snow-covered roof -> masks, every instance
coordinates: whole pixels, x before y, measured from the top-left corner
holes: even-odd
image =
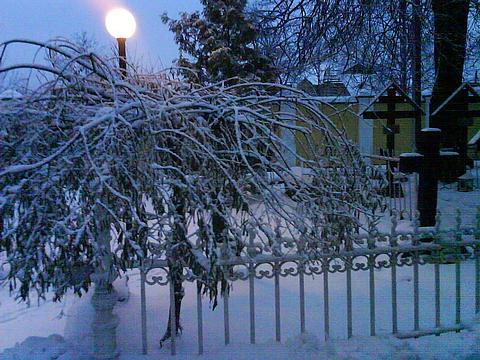
[[[423,157],[424,155],[414,152],[409,152],[411,153],[406,152],[408,153],[401,153],[400,156],[401,158],[410,157]]]
[[[348,74],[339,74],[332,80],[325,81],[319,84],[315,84],[312,80],[306,78],[298,83],[298,87],[310,94],[314,96],[331,97],[326,95],[334,94],[338,97],[351,96],[349,97],[366,96],[373,96],[381,89],[383,85],[375,75],[355,74],[346,73]]]
[[[458,156],[459,154],[458,152],[452,151],[440,151],[439,154],[443,156]]]
[[[378,77],[374,75],[356,74],[344,74],[340,76],[341,80],[345,84],[351,96],[374,96],[377,92],[381,90],[383,84],[379,81]]]
[[[473,95],[480,98],[480,94],[467,82],[465,82],[452,93],[442,104],[435,109],[435,110],[431,115],[432,117],[436,115],[451,101],[455,98],[461,90],[466,89]]]
[[[476,145],[480,140],[480,130],[469,140],[468,145]]]
[[[418,110],[423,114],[425,114],[424,113],[423,109],[406,94],[398,85],[393,82],[392,82],[387,86],[386,86],[383,90],[379,92],[359,115],[361,115],[364,113],[376,103],[380,97],[386,93],[388,89],[394,87],[394,89],[402,95],[409,104]]]
[[[329,103],[357,103],[358,101],[356,97],[354,96],[319,96],[317,97],[313,97],[313,98],[322,102]]]
[[[0,100],[5,100],[18,99],[23,97],[23,95],[17,91],[13,89],[8,89],[0,93]]]
[[[472,175],[467,173],[463,174],[462,176],[458,177],[458,179],[465,180],[470,180],[474,179]]]

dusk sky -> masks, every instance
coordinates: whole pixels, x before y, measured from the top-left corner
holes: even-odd
[[[166,12],[172,17],[177,18],[180,11],[192,11],[200,9],[199,0],[36,0],[1,0],[2,9],[0,13],[0,42],[14,38],[25,38],[37,40],[47,40],[58,36],[70,38],[84,32],[97,41],[100,51],[107,52],[111,49],[115,42],[107,32],[104,25],[104,19],[108,10],[117,7],[123,7],[128,9],[136,16],[137,30],[134,36],[127,42],[127,52],[130,57],[148,66],[167,67],[171,65],[171,61],[178,56],[178,49],[173,40],[173,35],[161,21],[160,15]],[[8,58],[9,62],[23,62],[31,60],[31,56],[20,49],[13,54],[10,50]]]

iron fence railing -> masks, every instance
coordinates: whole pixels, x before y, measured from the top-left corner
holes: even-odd
[[[330,339],[330,307],[329,288],[333,274],[344,275],[346,306],[346,332],[348,339],[354,335],[353,326],[358,315],[352,305],[353,294],[352,275],[356,272],[368,272],[368,295],[369,333],[374,337],[377,333],[377,307],[376,298],[378,271],[389,271],[391,292],[390,300],[391,314],[391,333],[400,338],[410,338],[462,330],[464,326],[462,320],[462,263],[473,262],[474,294],[474,307],[471,315],[480,313],[480,207],[476,216],[476,226],[462,226],[462,214],[457,211],[455,227],[446,229],[442,228],[440,214],[434,227],[418,228],[418,215],[413,222],[413,231],[398,231],[398,218],[394,212],[389,233],[382,233],[374,229],[356,236],[353,251],[306,251],[301,239],[278,239],[278,246],[265,247],[258,243],[251,237],[247,241],[246,252],[241,256],[234,256],[227,251],[222,251],[222,256],[217,262],[218,269],[229,283],[248,281],[248,298],[250,343],[255,344],[257,331],[256,318],[255,283],[261,279],[274,281],[274,306],[272,314],[275,320],[275,339],[280,343],[282,334],[281,289],[281,278],[298,277],[299,332],[306,333],[306,277],[314,277],[323,283],[323,332],[326,340]],[[169,286],[170,300],[174,303],[174,288],[167,260],[163,258],[152,258],[139,267],[141,275],[141,311],[143,352],[147,353],[146,285]],[[407,315],[399,312],[399,301],[398,268],[412,268],[413,290],[408,296],[413,296],[413,326],[411,331],[399,331],[399,318]],[[434,297],[434,320],[430,327],[420,326],[420,284],[419,269],[422,265],[429,270],[433,265]],[[451,311],[454,315],[453,324],[442,320],[442,302],[447,300],[441,290],[442,267],[454,265],[455,303]],[[196,298],[198,353],[202,354],[204,350],[202,300],[202,294],[197,291]],[[235,295],[227,291],[223,297],[224,345],[230,344],[230,297]],[[200,282],[201,278],[185,267],[182,281]],[[176,333],[174,307],[170,307],[172,335]],[[171,353],[176,354],[176,338],[171,336]]]
[[[384,198],[384,202],[390,214],[395,212],[399,215],[400,219],[404,219],[413,220],[417,206],[418,174],[405,174],[400,172],[398,168],[399,159],[394,157],[376,156],[371,157],[372,158],[385,163],[381,165],[371,165],[367,167],[368,175],[377,182],[378,186],[377,190]]]
[[[418,173],[409,174],[405,174],[399,171],[399,158],[394,157],[378,156],[373,155],[367,157],[383,164],[371,165],[367,168],[370,176],[378,179],[378,183],[382,184],[378,190],[384,197],[384,202],[390,214],[394,211],[398,214],[400,219],[413,220],[415,212],[417,211],[418,181]],[[458,190],[457,178],[448,174],[449,169],[444,169],[442,178],[439,184],[439,189]],[[480,190],[480,162],[476,162],[473,168],[467,168],[466,175],[472,178],[472,190]],[[444,179],[452,179],[447,181]]]

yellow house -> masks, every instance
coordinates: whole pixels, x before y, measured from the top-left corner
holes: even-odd
[[[387,119],[365,119],[361,114],[368,105],[372,105],[369,110],[379,112],[387,110],[387,104],[370,104],[376,98],[370,93],[362,93],[358,96],[350,96],[346,87],[335,81],[330,88],[324,86],[320,89],[323,94],[327,93],[327,96],[318,96],[318,88],[308,82],[303,81],[299,83],[298,88],[319,99],[319,110],[331,119],[339,129],[343,130],[347,137],[359,145],[361,152],[370,155],[380,155],[387,147],[387,137],[386,133]],[[397,156],[402,153],[414,151],[414,118],[397,118],[395,122],[398,132],[395,136],[394,156]],[[422,127],[428,127],[430,114],[429,107],[430,96],[425,95],[421,105],[422,112]],[[468,128],[468,139],[472,138],[480,129],[480,117],[476,117]],[[307,150],[302,147],[302,138],[295,138],[295,144],[296,150],[299,155],[308,157]],[[407,111],[412,109],[411,103],[396,104],[396,111]],[[472,109],[480,110],[480,103],[470,105]],[[305,112],[302,108],[295,111]],[[320,140],[320,135],[316,136]]]

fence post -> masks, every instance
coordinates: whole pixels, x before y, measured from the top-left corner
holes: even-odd
[[[174,279],[172,272],[172,266],[169,269],[169,279],[168,277],[169,282],[170,306],[170,317],[169,315],[171,334],[170,338],[171,344],[171,355],[176,355],[176,343],[175,339],[177,331],[176,326],[176,318],[175,314],[176,310],[175,296]]]
[[[146,355],[148,351],[147,336],[147,330],[146,307],[146,276],[145,267],[143,261],[142,262],[140,271],[141,279],[141,316],[142,338],[142,355]]]
[[[280,301],[280,263],[276,262],[275,261],[273,272],[274,270],[274,275],[275,297],[275,331],[276,337],[275,337],[277,342],[281,342],[281,324]]]
[[[324,302],[324,333],[325,341],[328,341],[330,337],[330,331],[329,308],[329,292],[328,279],[329,265],[329,261],[327,257],[325,257],[322,261],[323,280]]]
[[[298,263],[299,281],[299,288],[300,322],[300,328],[301,334],[304,334],[306,330],[305,323],[305,282],[304,280],[306,264],[305,259],[305,252],[304,254],[305,246],[305,242],[304,235],[301,235],[297,244],[298,253],[301,257]]]
[[[441,326],[441,296],[440,292],[441,288],[440,289],[441,284],[440,279],[440,265],[442,250],[436,250],[435,253],[436,255],[434,261],[435,300],[435,326],[438,330]],[[441,243],[440,233],[441,219],[441,215],[440,211],[437,211],[434,242],[436,245]]]
[[[457,245],[456,248],[455,272],[456,286],[456,292],[455,290],[456,298],[456,324],[460,326],[461,320],[461,247]],[[462,242],[461,224],[462,220],[461,218],[461,214],[459,209],[457,209],[456,213],[456,228],[455,239],[454,241],[458,242]]]
[[[232,268],[226,265],[222,265],[221,267],[223,274],[223,278],[224,284],[221,286],[225,285],[224,289],[223,298],[223,309],[224,331],[224,341],[225,345],[229,345],[230,341],[230,333],[229,310],[229,284],[228,280],[231,269]],[[221,249],[221,259],[225,261],[229,258],[230,254],[230,250],[228,246],[228,242],[224,242]]]
[[[375,324],[376,320],[375,317],[376,313],[375,302],[375,279],[374,275],[375,265],[375,255],[369,253],[368,257],[369,279],[369,291],[370,313],[370,335],[375,337],[376,333],[376,328]],[[376,240],[374,229],[370,228],[367,241],[368,249],[370,250],[375,248],[376,246],[375,242]]]
[[[249,277],[249,299],[250,321],[250,343],[254,345],[256,340],[255,331],[255,286],[254,282],[255,278],[255,265],[254,261],[256,254],[256,249],[254,244],[254,240],[257,234],[255,230],[252,230],[249,234],[249,244],[247,250],[249,257],[248,271]]]
[[[347,294],[347,336],[349,340],[352,336],[353,321],[352,320],[353,316],[352,315],[352,273],[351,275],[352,269],[352,256],[347,256],[346,261],[345,259],[346,267],[346,272]]]
[[[397,265],[398,253],[395,249],[398,247],[397,234],[397,214],[395,209],[391,218],[391,222],[390,245],[392,249],[391,252],[391,290],[392,312],[392,333],[397,335],[398,329],[398,318],[397,295]]]
[[[480,207],[477,207],[476,219],[475,238],[477,242],[474,248],[475,260],[475,274],[476,272],[475,279],[475,310],[476,314],[480,313],[480,248],[478,242],[480,242]]]
[[[419,331],[419,271],[419,267],[420,255],[418,249],[413,250],[413,275],[414,297],[414,331]],[[412,245],[415,247],[419,246],[420,243],[419,240],[420,235],[419,230],[419,220],[417,216],[414,221],[414,233],[412,239]]]

